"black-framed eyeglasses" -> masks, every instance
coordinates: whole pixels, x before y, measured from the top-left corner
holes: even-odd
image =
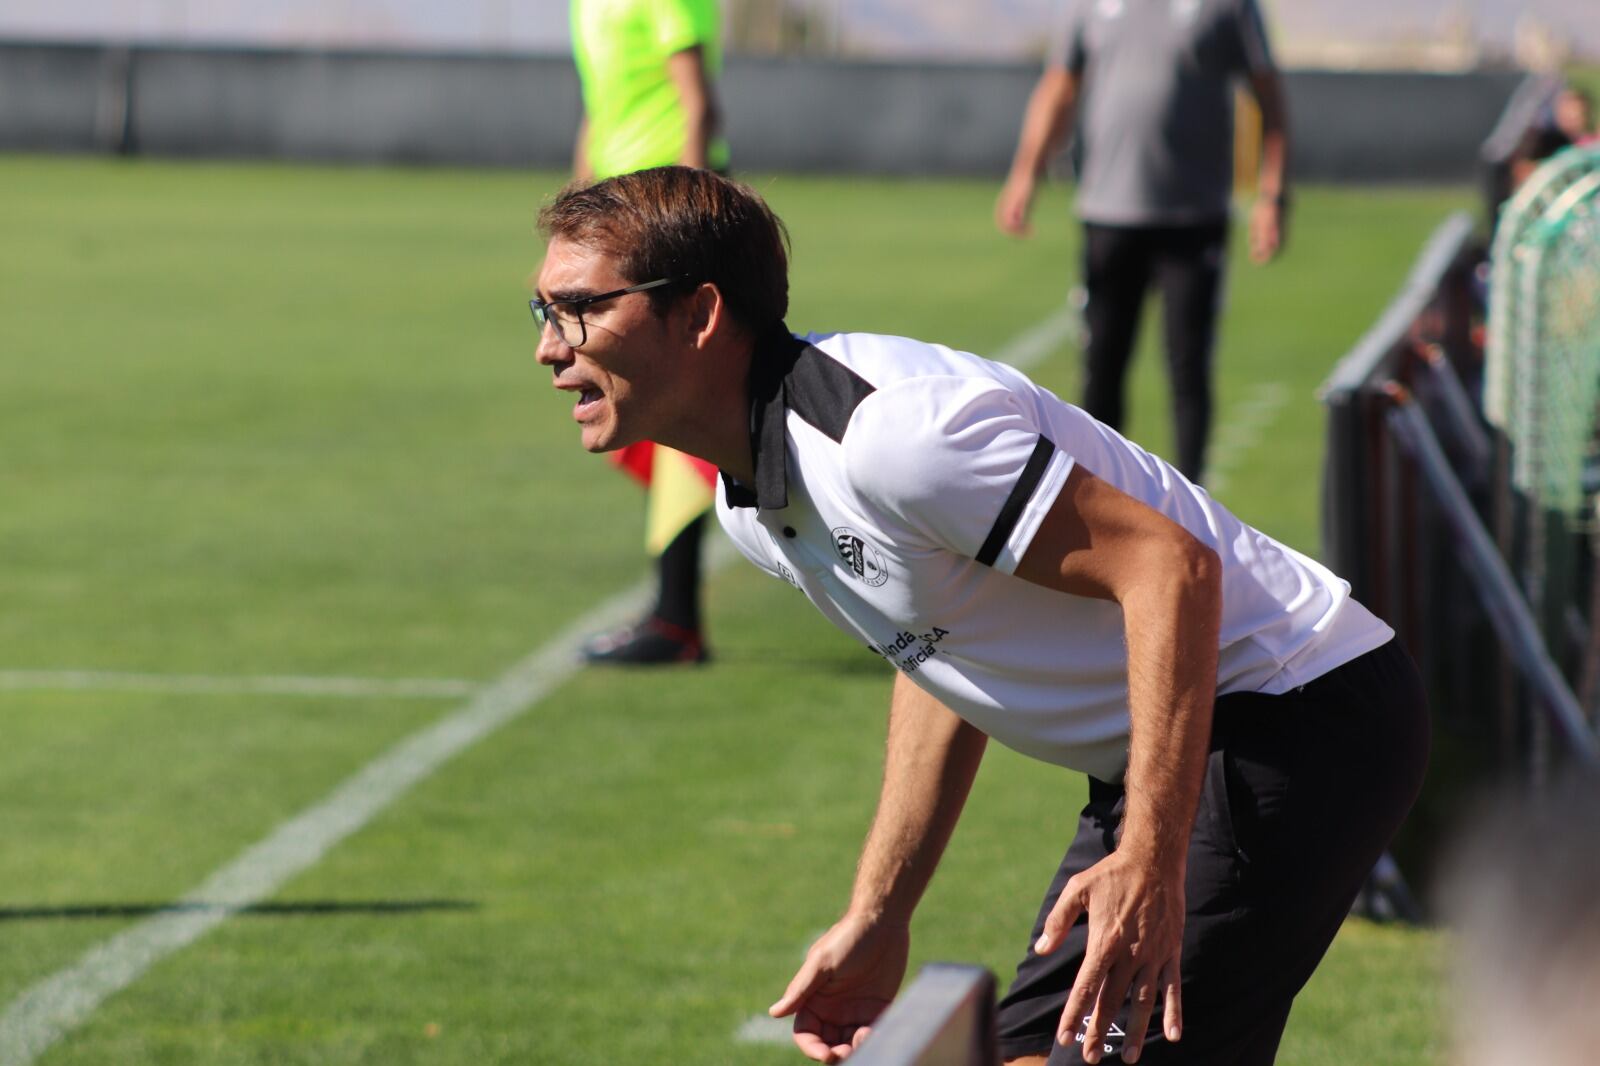
[[[621,296],[649,290],[673,283],[677,278],[663,278],[596,295],[564,300],[545,301],[535,297],[528,302],[541,334],[546,326],[551,327],[560,341],[571,348],[581,347],[587,340],[583,311],[585,307]]]

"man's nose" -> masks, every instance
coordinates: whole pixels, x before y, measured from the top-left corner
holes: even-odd
[[[570,361],[572,357],[572,351],[558,335],[554,325],[548,322],[541,327],[536,348],[536,358],[539,363],[547,366]]]

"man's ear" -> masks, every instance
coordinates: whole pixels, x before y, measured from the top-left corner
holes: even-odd
[[[702,349],[708,346],[714,338],[728,330],[731,324],[726,305],[719,288],[712,282],[702,282],[684,301],[687,312],[684,328],[691,343]]]

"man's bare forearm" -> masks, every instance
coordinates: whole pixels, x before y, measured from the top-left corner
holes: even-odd
[[[1288,193],[1286,162],[1288,154],[1288,139],[1285,131],[1281,129],[1274,132],[1264,130],[1262,148],[1262,162],[1258,186],[1260,194],[1283,203]]]
[[[1077,93],[1077,77],[1064,68],[1053,67],[1046,70],[1030,96],[1011,169],[1013,178],[1036,179],[1042,175],[1049,160],[1065,142],[1070,131]]]
[[[1216,685],[1221,609],[1221,564],[1215,552],[1171,520],[1079,468],[1073,470],[1016,571],[1018,576],[1057,591],[1114,601],[1122,610],[1127,652],[1131,747],[1124,783],[1128,798],[1121,843],[1126,856],[1160,860],[1163,873],[1182,866],[1203,776]]]
[[[1289,147],[1288,116],[1281,76],[1275,71],[1252,79],[1252,90],[1261,113],[1262,131],[1262,151],[1258,180],[1260,194],[1281,202],[1288,192],[1287,166]]]
[[[705,67],[702,49],[697,46],[674,54],[668,58],[668,74],[678,92],[685,117],[685,141],[679,160],[680,164],[701,168],[707,166],[711,141],[716,131],[717,117],[715,96]]]
[[[985,749],[987,737],[904,677],[897,675],[891,707],[883,785],[877,812],[862,852],[849,911],[868,918],[908,923],[959,818]]]
[[[1182,872],[1205,769],[1216,688],[1221,601],[1220,563],[1214,552],[1193,540],[1170,546],[1175,558],[1159,571],[1166,579],[1129,590],[1122,600],[1128,647],[1130,730],[1129,761],[1125,781],[1127,804],[1119,849],[1164,871]]]

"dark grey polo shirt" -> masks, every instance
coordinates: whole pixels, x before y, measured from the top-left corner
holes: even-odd
[[[1233,151],[1233,91],[1238,78],[1272,70],[1272,60],[1256,0],[1068,0],[1063,53],[1055,60],[1080,77],[1077,131],[1083,153],[1076,212],[1084,221],[1110,225],[1189,224],[1225,217],[1231,198]]]

